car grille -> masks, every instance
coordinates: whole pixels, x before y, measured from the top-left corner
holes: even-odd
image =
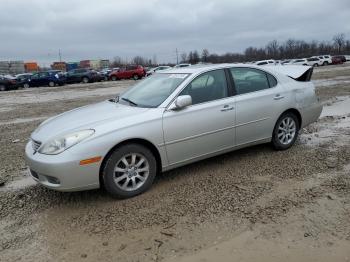
[[[37,152],[40,147],[42,143],[38,141],[32,140],[32,147],[35,152]]]

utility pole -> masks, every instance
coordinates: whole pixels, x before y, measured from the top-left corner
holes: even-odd
[[[178,49],[176,47],[176,55],[177,63],[175,64],[178,64],[179,63],[178,58]]]
[[[59,62],[62,62],[61,51],[59,48]]]

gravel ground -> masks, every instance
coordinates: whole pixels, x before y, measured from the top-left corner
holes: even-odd
[[[73,108],[110,98],[126,89],[134,81],[124,81],[50,88],[30,89],[0,93],[1,168],[0,173],[0,261],[95,261],[99,259],[103,261],[225,261],[229,259],[240,261],[331,261],[350,261],[350,145],[350,113],[348,109],[350,99],[349,66],[329,66],[314,70],[314,78],[318,94],[326,106],[321,119],[302,131],[297,144],[288,151],[280,152],[273,151],[269,145],[261,145],[226,154],[168,172],[159,177],[150,191],[136,198],[120,201],[112,199],[102,190],[72,193],[61,193],[48,190],[34,184],[28,176],[23,156],[24,145],[34,128],[46,118]]]

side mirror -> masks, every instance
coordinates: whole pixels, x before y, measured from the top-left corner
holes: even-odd
[[[179,110],[191,105],[192,105],[192,97],[188,95],[181,95],[183,96],[178,96],[170,108],[172,110]]]

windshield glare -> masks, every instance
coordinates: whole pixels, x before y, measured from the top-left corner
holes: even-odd
[[[119,103],[128,104],[133,106],[144,107],[158,107],[175,90],[188,76],[188,74],[155,74],[143,80],[124,93],[119,99]]]

